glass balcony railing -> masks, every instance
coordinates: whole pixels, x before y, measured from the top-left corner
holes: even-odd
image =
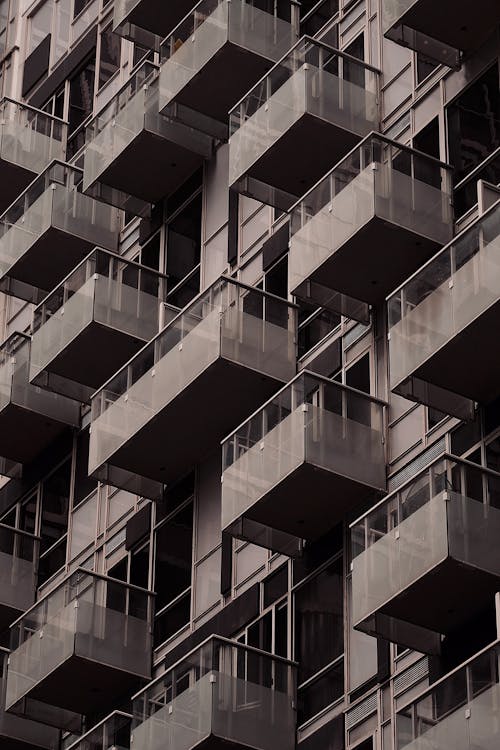
[[[230,112],[229,184],[241,192],[287,209],[331,168],[356,145],[362,137],[379,128],[379,72],[366,63],[304,36]]]
[[[5,697],[7,668],[9,653],[7,649],[0,648],[0,672],[1,676],[0,691],[0,743],[6,748],[25,750],[59,750],[60,734],[58,730],[48,726],[5,712]]]
[[[82,176],[81,170],[62,162],[54,161],[17,199],[0,218],[0,291],[34,303],[39,303],[96,244],[109,250],[118,250],[119,228],[119,215],[117,211],[81,193],[80,189]]]
[[[404,396],[455,413],[448,408],[447,391],[466,399],[487,403],[500,395],[500,384],[496,374],[500,363],[500,355],[490,341],[492,327],[496,326],[500,312],[500,199],[392,294],[388,300],[390,373],[390,388]],[[475,358],[476,351],[488,352],[488,357],[481,359]],[[474,357],[474,367],[466,366]]]
[[[116,0],[114,6],[113,31],[136,42],[145,41],[143,31],[148,32],[153,38],[159,36],[161,40],[177,25],[193,6],[192,0],[178,0],[174,3],[163,0]]]
[[[446,455],[439,458],[399,490],[380,503],[351,525],[352,551],[352,602],[354,627],[419,650],[432,651],[439,648],[440,636],[461,625],[492,601],[500,585],[500,561],[495,551],[500,532],[500,474],[480,466]],[[462,596],[465,589],[469,596]]]
[[[4,211],[30,183],[33,179],[45,169],[53,159],[64,159],[67,133],[67,123],[42,111],[8,98],[0,100],[0,162],[2,170],[2,181],[0,187],[0,210]]]
[[[229,430],[296,372],[296,308],[285,300],[224,277],[195,299],[143,349],[92,397],[92,426],[90,444],[89,470],[104,481],[121,487],[124,481],[122,471],[154,480],[153,490],[141,485],[142,494],[153,491],[153,498],[164,483],[179,477],[208,451],[215,447]],[[238,393],[237,398],[226,400],[223,408],[218,408],[223,394]],[[193,422],[204,425],[203,430],[192,430]],[[123,489],[132,489],[127,483]]]
[[[280,657],[213,635],[143,690],[133,700],[132,747],[136,750],[187,750],[221,744],[230,748],[253,748],[257,750],[294,750],[296,743],[296,665]]]
[[[87,571],[77,570],[66,578],[11,626],[11,650],[7,677],[6,706],[8,710],[26,712],[30,699],[68,711],[86,715],[104,711],[117,696],[126,695],[151,677],[153,596],[151,592],[123,582]]]
[[[289,554],[294,547],[289,537],[312,539],[319,537],[339,522],[362,501],[386,490],[385,425],[385,404],[366,394],[309,372],[303,372],[274,396],[223,442],[222,489],[222,528],[237,537]]]
[[[161,304],[166,296],[166,277],[155,271],[96,248],[41,304],[34,312],[30,370],[30,382],[84,402],[159,330]]]
[[[13,333],[0,348],[0,455],[12,461],[20,463],[29,463],[68,426],[78,427],[80,423],[80,408],[77,403],[62,396],[44,391],[29,383],[29,374],[31,341],[30,337],[20,333]]]
[[[115,711],[87,732],[71,745],[67,747],[67,750],[130,750],[131,729],[132,715],[119,711]]]
[[[332,306],[337,296],[340,307],[343,294],[370,304],[380,303],[391,291],[453,237],[451,167],[421,153],[372,133],[317,184],[292,208],[291,237],[289,260],[289,289],[296,296],[323,304],[326,297]],[[363,274],[352,273],[354,268],[363,268]]]
[[[39,540],[34,535],[0,523],[0,630],[4,631],[19,615],[32,606],[35,598],[37,568],[38,564]]]
[[[265,11],[244,0],[201,0],[166,38],[161,46],[160,93],[160,111],[175,102],[200,112],[210,118],[227,124],[227,112],[290,48],[294,40],[291,23],[291,3],[279,4],[279,16]]]
[[[424,691],[396,713],[396,750],[442,750],[447,747],[456,750],[492,750],[497,747],[500,724],[500,687],[499,680],[500,646],[498,641],[477,654]]]
[[[176,108],[164,114],[159,113],[159,80],[158,67],[147,60],[134,73],[126,84],[91,122],[86,131],[86,147],[84,163],[84,191],[121,208],[139,214],[147,212],[150,203],[157,202],[176,188],[211,156],[214,142],[211,137],[195,130],[182,122],[182,108]]]
[[[472,15],[470,3],[465,0],[443,0],[437,5],[431,3],[427,0],[383,0],[383,32],[388,38],[425,55],[445,65],[456,68],[460,67],[460,51],[469,53],[478,48],[500,22],[500,7],[496,0],[480,0]]]

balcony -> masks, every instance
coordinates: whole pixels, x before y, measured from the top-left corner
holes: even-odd
[[[29,704],[33,701],[62,709],[62,715],[67,711],[85,715],[104,711],[114,700],[125,697],[151,677],[153,594],[146,590],[84,570],[78,570],[70,575],[11,626],[11,649],[7,678],[6,709],[29,714]]]
[[[378,102],[379,72],[365,63],[304,36],[230,112],[229,184],[240,192],[287,209],[358,143],[360,139],[379,128],[379,106]]]
[[[38,560],[38,538],[28,533],[0,523],[0,632],[6,630],[10,624],[32,605],[35,599],[36,579]]]
[[[96,249],[44,300],[34,313],[30,371],[30,379],[32,383],[84,402],[159,331],[161,301],[166,297],[165,277],[157,272],[104,251]]]
[[[62,396],[46,392],[30,384],[29,377],[31,339],[22,333],[14,333],[0,346],[0,455],[17,463],[29,463],[60,434],[69,426],[78,427],[80,423],[80,408],[78,404]]]
[[[301,199],[292,209],[291,238],[289,260],[289,284],[291,293],[303,299],[332,306],[345,295],[372,305],[381,303],[389,293],[453,237],[451,168],[432,158],[372,133]],[[361,267],[364,273],[355,273]],[[344,313],[342,308],[335,311]]]
[[[500,22],[500,7],[497,0],[479,0],[472,14],[470,3],[465,0],[443,0],[437,5],[430,0],[383,0],[383,29],[385,36],[402,45],[408,47],[451,67],[460,68],[460,51],[469,53],[478,48]]]
[[[213,635],[133,698],[132,745],[135,750],[179,750],[203,750],[223,748],[246,750],[251,747],[255,750],[294,750],[296,723],[296,665],[282,658]]]
[[[500,366],[500,350],[491,344],[491,332],[497,328],[500,314],[500,199],[409,279],[388,300],[390,375],[390,388],[406,397],[429,404],[453,414],[447,403],[449,392],[456,397],[488,404],[500,394],[500,382],[497,376]],[[472,360],[475,366],[467,366]]]
[[[8,207],[26,188],[37,175],[44,171],[53,159],[64,159],[67,131],[67,123],[42,111],[5,97],[0,102],[0,165],[2,172],[2,180],[0,186],[0,211],[5,211]]]
[[[115,711],[98,724],[88,731],[75,742],[66,748],[68,750],[130,750],[130,743],[132,716],[119,711]]]
[[[119,372],[92,397],[92,420],[90,444],[89,471],[105,482],[155,498],[161,490],[161,485],[180,477],[215,447],[229,430],[295,374],[296,356],[296,308],[285,300],[223,277],[192,302]],[[124,472],[153,481],[151,486],[124,484]],[[203,425],[203,429],[193,429],[193,424]]]
[[[290,48],[295,40],[291,24],[291,3],[283,3],[279,17],[275,14],[266,12],[244,0],[200,0],[182,21],[167,37],[161,45],[160,94],[160,110],[163,111],[174,103],[183,105],[227,126],[228,112],[234,105]]]
[[[222,507],[222,528],[235,536],[290,555],[293,548],[292,538],[313,540],[324,534],[361,503],[386,490],[385,431],[385,404],[366,394],[309,372],[303,372],[282,389],[223,442]]]
[[[86,131],[86,148],[84,166],[84,191],[121,208],[140,215],[147,213],[150,203],[157,202],[180,186],[212,153],[214,142],[211,137],[197,131],[182,121],[183,107],[172,108],[166,116],[159,113],[159,80],[158,67],[147,61],[136,70],[131,78],[110,102],[92,121]]]
[[[17,199],[0,218],[0,290],[29,302],[38,303],[97,245],[113,251],[118,249],[119,229],[119,216],[117,211],[80,193],[82,171],[62,162],[54,161]]]
[[[5,696],[7,667],[9,652],[5,649],[0,649],[1,680],[0,687],[0,745],[9,750],[59,750],[59,731],[51,727],[10,714],[5,711]]]
[[[497,542],[500,532],[500,474],[444,454],[418,475],[351,525],[353,558],[352,571],[353,625],[358,629],[419,650],[433,652],[439,649],[440,636],[464,625],[492,601],[500,586],[500,560],[497,553]]]
[[[453,750],[493,750],[497,747],[500,722],[500,695],[499,672],[500,646],[497,641],[432,685],[396,713],[396,750],[410,750],[455,748]]]
[[[192,0],[178,0],[174,3],[163,0],[116,0],[114,7],[113,26],[113,31],[127,38],[138,42],[145,37],[144,32],[149,32],[149,38],[157,36],[164,38],[183,18],[189,12],[193,6]]]

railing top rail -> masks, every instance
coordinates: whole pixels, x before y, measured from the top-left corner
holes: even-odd
[[[310,378],[331,387],[336,388],[360,397],[374,404],[378,405],[385,410],[388,406],[388,402],[357,389],[309,370],[303,369],[263,404],[256,409],[251,415],[244,420],[230,433],[221,441],[221,446],[231,440],[240,430],[245,425],[288,390],[298,381],[305,377]]]
[[[410,276],[392,292],[386,298],[386,304],[393,298],[397,296],[405,287],[422,273],[435,262],[437,258],[445,253],[454,245],[459,241],[469,232],[473,230],[480,222],[500,208],[500,197],[496,202],[485,211],[477,216],[477,218],[454,236],[452,240],[432,256],[429,260],[424,263]]]
[[[304,200],[317,189],[317,187],[338,170],[341,165],[348,161],[350,157],[356,153],[368,143],[377,140],[383,142],[387,145],[408,153],[413,156],[424,159],[430,163],[432,163],[441,168],[451,172],[453,168],[451,165],[425,153],[407,145],[400,143],[389,138],[385,135],[373,130],[366,136],[352,149],[336,163],[336,165],[330,169],[290,207],[286,212],[292,214]]]
[[[273,66],[270,70],[265,73],[256,83],[229,111],[229,118],[233,114],[250,95],[271,75],[273,71],[281,66],[286,59],[292,56],[297,49],[305,44],[309,44],[313,47],[319,47],[330,53],[362,67],[378,76],[381,74],[380,69],[373,66],[368,63],[345,52],[341,51],[322,41],[315,39],[308,35],[303,35]]]
[[[421,469],[414,475],[401,484],[400,486],[389,493],[374,505],[349,524],[349,528],[352,529],[381,507],[388,503],[399,493],[429,471],[435,465],[444,461],[448,461],[454,464],[459,464],[478,471],[493,478],[500,479],[500,473],[488,468],[454,455],[445,450],[441,453],[432,459]]]
[[[256,288],[225,275],[221,275],[218,279],[205,289],[199,293],[183,308],[179,311],[175,317],[171,320],[148,342],[137,352],[98,389],[91,395],[91,400],[97,398],[100,393],[106,390],[111,382],[120,375],[127,370],[131,363],[141,356],[143,352],[149,348],[154,346],[156,341],[160,339],[169,328],[174,326],[185,314],[209,293],[211,289],[215,289],[224,283],[238,287],[252,293],[259,295],[264,299],[269,299],[281,303],[291,309],[298,309],[298,305],[267,291]]]
[[[165,669],[165,671],[132,696],[132,700],[135,700],[163,681],[168,673],[172,671],[211,642],[216,641],[232,647],[270,659],[274,661],[294,668],[298,668],[298,662],[270,653],[249,645],[241,643],[219,635],[212,634],[202,641],[196,646]]]
[[[53,596],[58,590],[62,588],[74,577],[79,574],[84,578],[91,578],[99,580],[112,584],[117,584],[127,589],[144,595],[150,598],[156,597],[156,593],[133,584],[99,573],[79,567],[69,573],[52,588],[41,597],[28,609],[10,625],[10,630],[15,627],[33,611],[37,609],[42,603]]]

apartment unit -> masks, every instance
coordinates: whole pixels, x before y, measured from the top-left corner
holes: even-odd
[[[497,333],[500,316],[500,3],[490,0],[171,0],[0,0],[0,750],[497,750],[500,730],[500,358]]]

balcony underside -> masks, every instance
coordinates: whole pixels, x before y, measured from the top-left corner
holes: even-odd
[[[203,156],[151,132],[144,130],[98,175],[97,181],[112,188],[154,204],[178,188],[203,162]]]
[[[177,0],[175,2],[166,2],[166,0],[140,0],[127,16],[123,20],[162,37],[166,36],[189,12],[193,6],[192,0]]]
[[[0,183],[0,213],[3,213],[11,204],[26,188],[36,177],[35,173],[19,165],[4,159],[0,159],[0,168],[2,175],[2,179]]]
[[[375,215],[370,221],[361,228],[335,251],[316,269],[309,276],[310,281],[367,303],[374,305],[383,301],[389,293],[397,287],[427,260],[431,257],[439,247],[439,243],[394,223],[390,223]],[[300,297],[307,297],[307,281],[303,281],[292,293]],[[358,269],[363,269],[363,273],[359,273]]]
[[[474,5],[474,11],[471,13],[471,3],[467,0],[441,0],[438,5],[434,0],[419,0],[400,18],[400,23],[406,26],[447,44],[456,49],[467,52],[476,49],[500,22],[500,5],[497,0],[479,0]]]
[[[227,41],[217,52],[181,90],[175,97],[176,102],[216,120],[227,124],[229,111],[261,77],[263,77],[273,64],[272,60],[261,56],[254,52]],[[169,66],[169,60],[165,64],[165,69]]]
[[[114,706],[115,701],[122,698],[126,699],[145,682],[137,676],[101,663],[73,655],[65,661],[48,675],[37,682],[31,689],[26,697],[34,701],[40,701],[67,711],[85,714],[103,713]],[[150,657],[145,653],[145,661]]]
[[[254,162],[235,183],[244,182],[246,176],[299,198],[359,142],[360,136],[309,113],[305,113],[272,145],[267,148],[264,154]]]
[[[0,413],[0,455],[11,460],[21,463],[29,463],[60,434],[67,429],[67,425],[42,414],[27,409],[10,402]]]
[[[391,618],[438,633],[445,634],[462,625],[493,602],[500,585],[499,577],[448,557],[438,565],[377,610],[377,615],[383,615],[382,619]],[[361,623],[358,629],[365,629]]]
[[[278,390],[282,383],[270,377],[219,357],[164,408],[118,450],[114,452],[109,461],[111,465],[163,483],[169,483],[181,477],[208,454],[217,448],[220,441],[260,405]]]
[[[244,517],[262,524],[267,527],[309,540],[313,540],[323,535],[341,521],[346,514],[352,511],[365,500],[373,501],[375,490],[352,480],[304,461],[300,466],[288,475],[254,504],[249,510],[244,513]]]
[[[38,303],[59,283],[60,283],[91,250],[96,244],[51,226],[48,230],[44,232],[10,268],[4,278],[0,283],[0,289],[31,302]]]
[[[52,749],[58,746],[59,734],[57,730],[19,717],[1,710],[0,713],[0,746],[6,750],[29,750]]]
[[[71,398],[86,400],[144,345],[143,340],[93,320],[32,380],[33,383]]]
[[[482,314],[446,343],[411,374],[412,376],[481,403],[488,404],[500,394],[500,348],[491,342],[492,331],[497,331],[500,317],[500,301]],[[477,357],[477,352],[481,352],[481,358]]]

